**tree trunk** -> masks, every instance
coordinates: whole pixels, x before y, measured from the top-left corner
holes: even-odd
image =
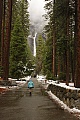
[[[73,64],[74,68],[74,85],[76,88],[76,76],[77,64],[77,57],[76,52],[77,40],[77,0],[75,0],[75,20],[74,33],[75,33],[74,36],[74,45],[73,43],[74,47],[74,59],[73,57],[74,61],[74,66]]]
[[[56,35],[55,31],[56,27],[55,26],[55,19],[54,8],[53,11],[53,15],[54,13],[53,18],[54,19],[53,22],[54,20],[53,27],[53,32],[54,30],[53,35],[53,56],[52,60],[53,58],[52,63],[52,69],[53,75],[55,78],[56,74],[56,47],[55,42],[56,42],[55,38],[56,40],[55,33]],[[55,0],[54,0],[53,5],[54,7],[55,1]]]
[[[76,77],[76,81],[75,86],[80,88],[80,0],[77,0],[77,38],[76,45],[77,59],[77,64]]]
[[[0,48],[1,48],[1,36],[2,24],[2,17],[3,5],[3,0],[0,0]],[[1,53],[1,49],[0,49],[0,53]]]
[[[6,1],[4,0],[3,5],[3,11],[2,24],[2,29],[1,42],[1,62],[2,70],[3,70],[4,60],[4,39],[5,35],[4,37],[5,33],[4,35],[5,31],[5,13],[6,9],[5,4]],[[1,77],[3,78],[3,71],[2,73]]]
[[[66,56],[66,85],[69,85],[69,8],[68,10],[69,6],[69,0],[67,0],[67,17],[66,21],[67,25],[66,29],[67,31],[66,30],[67,39],[66,43],[67,43]]]
[[[0,68],[1,66],[1,40],[2,28],[2,19],[3,7],[3,0],[0,0]],[[1,76],[1,75],[0,74],[0,76]]]
[[[8,0],[7,10],[6,19],[6,31],[5,36],[4,49],[4,59],[3,72],[3,80],[7,80],[9,75],[9,55],[10,41],[11,28],[11,24],[12,12],[12,0]]]

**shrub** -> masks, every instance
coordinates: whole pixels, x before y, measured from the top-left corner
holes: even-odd
[[[60,80],[66,80],[66,73],[60,72],[58,78]]]

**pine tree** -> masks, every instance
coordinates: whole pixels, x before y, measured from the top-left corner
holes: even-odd
[[[2,71],[1,58],[2,57],[1,53],[2,55],[1,50],[1,43],[2,39],[1,41],[2,35],[2,31],[1,33],[2,29],[2,21],[3,9],[3,2],[4,1],[0,0],[0,76],[2,76]]]
[[[3,72],[2,76],[3,80],[8,80],[9,72],[9,58],[10,44],[11,32],[11,28],[12,14],[12,0],[6,0],[8,1],[4,1],[4,5],[3,12],[4,10],[3,19],[3,24],[2,28],[3,26],[2,31],[2,47],[1,45],[2,51],[2,62]],[[6,8],[6,10],[4,9]],[[6,13],[4,12],[6,11]],[[5,6],[6,4],[6,7]]]
[[[36,52],[37,50],[36,59],[36,68],[37,74],[38,74],[42,72],[43,58],[44,44],[44,39],[43,39],[41,34],[40,34],[37,40],[37,45]]]
[[[10,60],[10,76],[15,77],[13,78],[18,78],[23,76],[22,71],[23,73],[24,67],[26,64],[26,42],[24,38],[24,34],[23,27],[21,23],[20,17],[18,15],[17,18],[14,24],[13,30],[12,30],[11,45]]]
[[[54,0],[52,5],[52,0],[44,0],[47,1],[46,4],[45,9],[46,7],[47,13],[45,16],[47,20],[48,18],[48,22],[49,21],[47,26],[49,26],[45,28],[48,35],[49,31],[50,32],[51,32],[50,36],[49,36],[48,36],[49,42],[51,42],[53,38],[53,51],[52,55],[53,57],[53,61],[51,61],[53,65],[52,64],[53,68],[53,70],[54,72],[53,71],[54,76],[58,75],[58,77],[60,73],[66,74],[66,83],[68,84],[69,79],[69,75],[72,71],[72,76],[74,72],[75,75],[75,66],[73,61],[73,65],[71,61],[74,56],[74,38],[75,40],[74,36],[75,26],[74,28],[75,24],[74,25],[75,21],[75,2],[74,0],[70,1],[62,0]],[[73,82],[74,80],[74,75],[72,78]],[[49,37],[52,39],[50,41]],[[72,55],[72,58],[71,57]]]
[[[28,6],[28,2],[23,0],[19,0],[21,1],[14,1],[13,8],[13,12],[12,27],[11,45],[10,52],[10,72],[9,72],[11,77],[18,78],[24,76],[25,73],[23,72],[27,72],[26,69],[26,65],[28,64],[29,60],[33,59],[31,54],[30,49],[28,45],[27,40],[29,32],[29,13],[27,12]]]
[[[46,46],[47,51],[46,54],[47,52],[46,57],[46,66],[47,70],[45,71],[49,71],[46,73],[48,74],[49,72],[50,76],[56,76],[56,55],[55,57],[56,53],[56,43],[55,45],[56,39],[55,35],[56,33],[56,28],[55,19],[53,6],[54,6],[55,1],[49,0],[48,0],[45,5],[45,10],[46,8],[47,14],[46,13],[45,17],[49,22],[48,21],[48,25],[45,26],[45,30],[47,34],[47,42],[46,40],[47,44],[46,43],[47,48]]]
[[[77,0],[76,5],[77,10],[76,8],[77,12],[76,10],[77,16],[77,21],[75,22],[77,22],[76,26],[77,25],[76,37],[77,35],[76,39],[77,37],[76,42],[76,47],[77,57],[76,61],[77,59],[77,63],[76,67],[77,65],[76,75],[76,79],[75,86],[80,88],[80,1],[78,0]]]

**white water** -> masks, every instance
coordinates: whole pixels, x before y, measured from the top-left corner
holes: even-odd
[[[33,55],[36,56],[36,37],[37,33],[35,33],[34,40],[34,51]]]

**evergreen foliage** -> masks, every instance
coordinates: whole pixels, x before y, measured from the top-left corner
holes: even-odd
[[[48,79],[51,78],[51,80],[53,75],[52,70],[52,62],[53,58],[52,60],[53,54],[53,2],[50,0],[48,1],[47,2],[44,8],[45,8],[47,12],[48,13],[44,15],[46,19],[48,22],[48,23],[45,27],[45,31],[47,35],[47,37],[45,45],[45,52],[44,56],[45,62],[43,64],[44,68],[43,69],[45,76],[46,74]]]
[[[12,24],[13,22],[12,27],[11,41],[10,54],[10,68],[9,72],[10,70],[9,74],[10,72],[10,77],[17,78],[23,77],[27,71],[26,72],[26,67],[27,63],[31,58],[30,59],[31,55],[30,51],[27,41],[27,39],[29,31],[29,15],[27,11],[28,7],[28,3],[23,0],[19,0],[21,1],[15,1],[14,4],[15,2],[13,9],[13,15]]]
[[[43,39],[41,34],[39,34],[37,41],[37,45],[36,52],[37,50],[36,61],[36,70],[37,74],[43,73],[42,72],[42,68],[44,60],[43,58],[44,48],[44,39]]]
[[[44,74],[47,75],[48,73],[52,74],[52,52],[53,54],[52,49],[53,51],[52,41],[51,40],[53,39],[49,38],[49,34],[48,36],[48,39],[46,40],[45,47],[45,52],[44,56],[45,60],[43,67],[44,66],[43,70],[44,68]]]
[[[10,72],[11,76],[16,77],[20,76],[17,74],[21,74],[21,70],[22,72],[24,65],[25,67],[26,61],[26,42],[24,38],[24,34],[21,23],[20,22],[20,18],[17,17],[16,22],[15,20],[14,27],[12,32],[12,36],[11,39],[12,37],[11,42],[11,51],[10,56],[11,54],[10,59]],[[18,73],[15,72],[19,71],[18,72]]]
[[[75,0],[66,0],[68,1],[64,0],[53,0],[55,1],[49,0],[45,0],[46,4],[45,7],[46,13],[45,17],[48,21],[48,23],[45,27],[45,28],[47,35],[47,40],[48,44],[46,44],[46,51],[47,49],[48,53],[45,58],[46,62],[46,68],[49,68],[49,73],[53,75],[51,64],[53,67],[54,63],[53,65],[53,59],[54,58],[50,57],[49,58],[51,52],[51,57],[52,55],[53,57],[53,52],[52,52],[54,49],[54,47],[56,48],[55,51],[56,49],[55,53],[55,57],[54,55],[56,61],[55,64],[56,65],[55,70],[56,71],[54,75],[55,75],[54,78],[57,74],[59,77],[60,73],[66,74],[66,78],[67,80],[67,76],[71,73],[72,73],[72,79],[74,82],[74,77],[73,72],[75,75],[75,60],[74,55],[75,57],[75,50],[74,52],[75,48],[74,44],[75,38]],[[55,46],[53,46],[52,45],[53,43]],[[73,63],[72,60],[72,59],[74,59]],[[50,54],[49,51],[50,51],[51,51]],[[52,47],[48,47],[51,46],[52,46]],[[51,44],[50,46],[50,42]]]

